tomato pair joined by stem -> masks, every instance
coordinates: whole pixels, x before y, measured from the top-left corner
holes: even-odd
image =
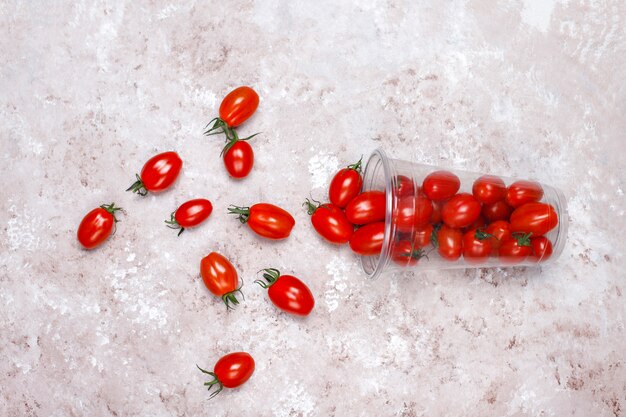
[[[178,236],[180,236],[186,228],[194,227],[202,223],[209,217],[212,212],[212,203],[206,199],[193,199],[182,204],[176,211],[171,214],[171,219],[164,222],[172,229],[180,229]]]
[[[221,392],[224,387],[229,388],[235,388],[245,383],[252,375],[255,369],[255,362],[251,355],[245,352],[233,352],[221,357],[214,366],[213,372],[208,371],[196,365],[200,371],[211,376],[211,380],[204,383],[210,393],[213,387],[218,387],[211,394],[209,398],[213,398]]]
[[[136,175],[137,181],[130,186],[126,191],[131,191],[140,195],[145,196],[148,192],[157,193],[164,191],[170,187],[176,180],[182,168],[182,161],[176,152],[168,151],[154,156],[147,161],[142,168],[141,175]]]
[[[248,207],[232,206],[228,208],[228,213],[237,215],[241,223],[247,223],[250,228],[257,234],[263,237],[274,240],[278,240],[287,238],[295,224],[294,218],[285,210],[277,206],[266,203],[259,203]]]
[[[86,249],[92,249],[97,247],[107,240],[113,232],[115,225],[118,221],[115,215],[116,212],[122,210],[120,207],[115,207],[115,202],[108,205],[102,205],[86,214],[79,225],[77,232],[77,238],[80,244]]]
[[[256,279],[255,283],[268,290],[268,296],[274,305],[280,309],[286,312],[294,315],[305,316],[309,315],[315,305],[314,298],[309,288],[299,279],[291,275],[281,275],[279,270],[272,268],[263,269],[263,277],[265,281]]]

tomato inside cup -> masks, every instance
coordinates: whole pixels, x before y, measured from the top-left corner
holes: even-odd
[[[568,222],[565,197],[558,189],[530,178],[512,178],[486,173],[466,172],[388,158],[384,151],[377,149],[369,158],[363,176],[363,192],[385,194],[384,237],[381,250],[375,254],[363,252],[360,257],[363,269],[368,276],[374,278],[387,271],[422,270],[489,267],[532,266],[542,265],[557,259],[562,252],[566,239]]]

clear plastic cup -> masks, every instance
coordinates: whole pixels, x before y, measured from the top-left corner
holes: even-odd
[[[384,241],[379,255],[361,256],[362,269],[372,279],[384,272],[462,268],[525,266],[543,265],[558,258],[562,252],[566,241],[568,220],[565,197],[561,191],[551,186],[526,179],[517,179],[449,169],[389,158],[382,149],[378,149],[370,156],[364,172],[363,191],[379,190],[385,192],[386,210]],[[467,225],[474,218],[477,208],[480,212],[479,218]],[[458,179],[458,190],[454,190],[456,179]],[[479,180],[475,190],[473,185]]]

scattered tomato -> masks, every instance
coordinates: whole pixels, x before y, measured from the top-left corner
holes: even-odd
[[[435,237],[433,240],[441,257],[447,260],[453,261],[458,259],[461,256],[463,243],[463,235],[460,230],[448,227],[444,224],[437,230],[433,232]]]
[[[397,241],[392,249],[391,256],[393,261],[397,264],[404,267],[408,266],[412,266],[416,265],[421,258],[425,256],[424,252],[422,249],[415,247],[411,241],[401,240],[402,241]]]
[[[344,244],[349,241],[354,231],[354,227],[348,220],[344,212],[337,206],[333,204],[321,204],[316,205],[312,203],[307,199],[304,204],[307,208],[308,214],[311,215],[311,222],[317,233],[330,243],[339,244]]]
[[[530,243],[530,234],[517,233],[513,233],[512,238],[501,243],[498,254],[502,262],[509,264],[515,264],[520,263],[524,260],[533,252]]]
[[[506,201],[509,206],[516,208],[524,204],[541,200],[544,193],[543,189],[539,183],[534,181],[521,180],[513,183],[507,188]]]
[[[508,221],[511,214],[513,210],[505,201],[499,201],[494,203],[488,204],[484,204],[482,208],[482,214],[488,222],[493,222],[501,220],[505,220]]]
[[[315,304],[313,295],[308,287],[299,279],[290,275],[281,275],[277,269],[273,268],[268,268],[263,270],[263,277],[267,281],[255,280],[259,285],[268,290],[268,295],[270,299],[275,306],[288,313],[301,316],[307,316],[312,310]]]
[[[472,192],[474,196],[480,203],[491,204],[502,200],[506,197],[507,189],[503,180],[497,176],[489,175],[484,175],[475,180],[473,185]]]
[[[116,207],[114,202],[109,205],[103,205],[90,211],[82,220],[78,227],[77,238],[81,245],[86,249],[92,249],[102,244],[113,232],[114,226],[118,221],[115,215],[115,212],[123,209]]]
[[[465,193],[459,193],[448,200],[444,205],[442,209],[442,218],[444,223],[451,228],[462,228],[470,225],[477,220],[480,215],[481,209],[481,205],[471,194]]]
[[[558,223],[558,218],[555,210],[550,204],[536,203],[528,203],[515,209],[510,218],[511,232],[517,232],[531,233],[535,236],[543,235],[553,229]]]
[[[361,227],[354,232],[349,243],[352,251],[360,255],[378,255],[381,251],[385,234],[385,222],[374,222]]]
[[[210,135],[218,133],[225,133],[227,137],[232,136],[232,128],[236,127],[240,125],[253,115],[257,108],[259,103],[259,96],[253,89],[247,86],[243,86],[237,88],[232,91],[223,99],[219,109],[219,117],[212,120],[207,124],[207,128],[204,135]],[[212,123],[214,124],[210,129],[208,126]]]
[[[345,211],[347,219],[353,224],[358,225],[362,225],[384,220],[386,213],[386,197],[384,192],[380,191],[366,191],[354,197],[346,207]]]
[[[211,252],[201,260],[200,268],[201,276],[205,285],[209,290],[213,294],[220,297],[225,304],[227,308],[232,308],[230,303],[236,305],[240,303],[235,296],[236,293],[243,295],[237,272],[234,267],[227,258],[220,254],[215,252]]]
[[[176,211],[171,214],[171,219],[164,222],[172,229],[180,229],[178,236],[187,228],[194,227],[205,221],[210,215],[213,209],[212,204],[208,199],[195,199],[194,200],[190,200],[182,204]]]
[[[136,175],[137,181],[130,186],[126,191],[131,191],[140,195],[145,196],[148,192],[157,193],[164,191],[174,183],[178,176],[182,167],[182,161],[176,152],[170,151],[156,155],[148,160],[143,167],[140,176]]]
[[[213,379],[203,384],[208,387],[209,392],[215,385],[218,389],[210,395],[211,399],[221,392],[224,387],[229,388],[235,388],[245,383],[252,375],[255,369],[255,364],[254,360],[250,354],[243,352],[234,352],[226,355],[219,359],[215,365],[212,373],[197,366],[200,371],[213,377]]]
[[[295,224],[295,220],[287,211],[277,206],[266,203],[260,203],[247,207],[232,206],[228,208],[229,214],[236,214],[241,223],[247,223],[252,230],[259,235],[266,238],[276,240],[288,238]]]
[[[336,173],[331,182],[329,188],[329,198],[331,203],[340,208],[346,207],[350,201],[360,193],[362,185],[361,166],[361,159],[354,164],[350,165]]]
[[[460,179],[454,174],[448,171],[436,171],[426,176],[423,182],[422,190],[430,200],[443,200],[451,197],[456,194],[460,187]]]

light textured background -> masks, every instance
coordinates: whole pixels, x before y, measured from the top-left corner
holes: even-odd
[[[169,415],[274,416],[618,416],[626,414],[625,246],[626,4],[623,0],[421,1],[306,2],[240,0],[224,2],[121,1],[77,2],[4,1],[0,5],[0,172],[4,181],[0,203],[0,416],[164,416]],[[561,188],[567,194],[571,218],[569,242],[559,262],[539,269],[469,270],[387,277],[367,283],[349,249],[326,246],[316,237],[300,204],[309,193],[321,199],[332,172],[380,146],[394,156],[455,168],[534,178]],[[257,163],[251,177],[239,183],[229,180],[219,158],[220,140],[201,136],[203,125],[215,115],[221,98],[235,85],[252,84],[262,97],[258,112],[239,132],[264,132],[253,140]],[[310,284],[318,302],[312,316],[302,321],[277,312],[260,289],[251,285],[256,270],[270,265],[296,274]],[[228,203],[247,204],[262,200],[276,203],[293,212],[298,223],[290,240],[280,243],[263,242],[224,213]],[[208,294],[198,276],[200,258],[214,249],[230,257],[246,281],[246,303],[228,314],[220,301]],[[222,353],[246,349],[256,358],[257,371],[246,385],[209,401],[195,363],[209,368]],[[172,191],[145,199],[123,192],[145,161],[156,152],[176,149],[184,160],[183,174]],[[75,239],[76,226],[88,209],[113,201],[127,209],[116,235],[99,250],[81,251]],[[207,224],[178,238],[161,223],[176,206],[191,197],[210,197],[216,209]]]

